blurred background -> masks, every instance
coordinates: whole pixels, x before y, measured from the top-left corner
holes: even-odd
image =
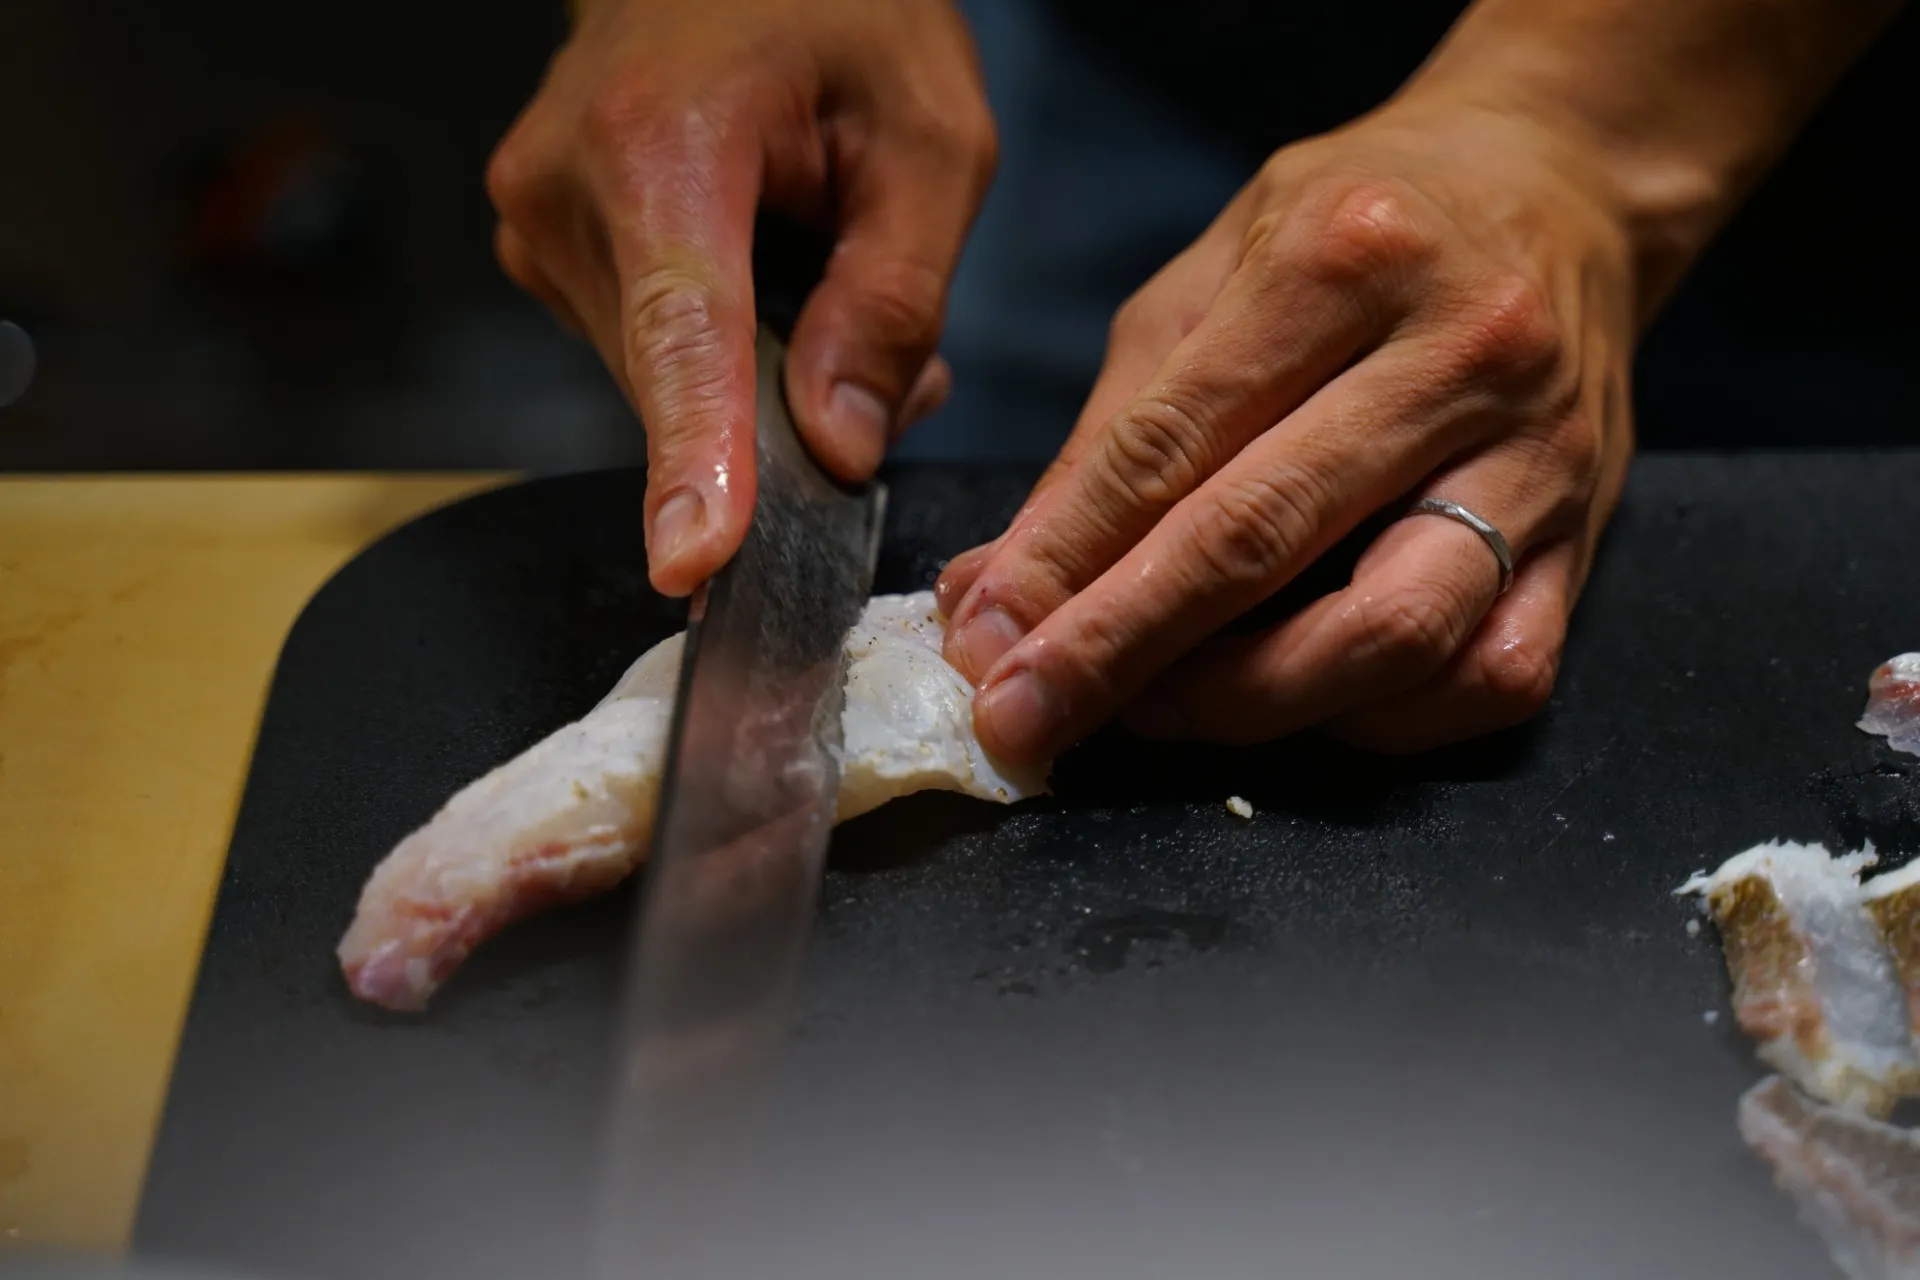
[[[0,0],[0,315],[32,333],[40,367],[27,396],[0,414],[0,469],[520,468],[552,473],[642,458],[641,432],[594,358],[505,282],[492,261],[483,165],[565,32],[560,0],[337,0],[309,7],[222,0]],[[1456,11],[1432,0],[1362,5],[1330,0],[1190,0],[1178,5],[1067,0],[968,0],[1003,135],[1004,167],[957,281],[946,347],[959,379],[954,402],[905,446],[918,456],[1048,456],[1066,429],[1095,367],[1111,309],[1202,227],[1271,146],[1336,124],[1381,98],[1413,68]],[[1638,396],[1643,437],[1650,447],[1891,444],[1920,440],[1920,252],[1900,190],[1912,143],[1920,18],[1911,9],[1834,97],[1665,314],[1642,353]]]

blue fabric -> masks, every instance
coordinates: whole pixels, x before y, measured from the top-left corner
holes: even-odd
[[[896,458],[994,460],[1051,458],[1065,438],[1099,368],[1111,315],[1130,294],[1201,232],[1249,177],[1244,161],[1219,142],[1170,118],[1164,109],[1077,49],[1037,0],[965,0],[1001,136],[1001,167],[954,279],[942,350],[955,368],[955,391],[947,407],[911,431],[894,452]]]

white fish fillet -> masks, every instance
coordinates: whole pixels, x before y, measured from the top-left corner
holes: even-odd
[[[1852,1280],[1920,1280],[1920,1137],[1913,1132],[1813,1102],[1776,1075],[1757,1084],[1740,1099],[1737,1122],[1744,1141],[1773,1169],[1777,1183],[1793,1197],[1803,1218],[1822,1238],[1837,1265]]]
[[[1885,736],[1893,749],[1920,756],[1920,653],[1906,653],[1893,658],[1876,669],[1870,678],[1868,705],[1857,727],[1869,733]]]
[[[1871,850],[1834,859],[1820,846],[1777,843],[1759,846],[1734,857],[1710,875],[1695,876],[1678,891],[1705,895],[1719,928],[1733,985],[1736,1016],[1745,1032],[1759,1042],[1761,1058],[1819,1098],[1873,1115],[1885,1115],[1896,1099],[1920,1087],[1920,1059],[1916,1058],[1905,992],[1878,922],[1865,905],[1858,875],[1876,859]]]
[[[1866,882],[1862,892],[1863,905],[1875,922],[1905,991],[1916,1047],[1920,1049],[1920,860],[1915,860],[1900,869],[1876,876]]]
[[[350,987],[362,999],[394,1009],[419,1010],[476,945],[522,915],[607,890],[643,860],[656,808],[684,636],[674,636],[641,656],[595,709],[457,793],[426,826],[403,839],[372,874],[338,954]],[[902,795],[942,789],[1006,804],[1045,791],[1047,770],[1016,770],[990,760],[972,731],[972,686],[940,656],[944,629],[931,592],[873,598],[850,634],[838,819],[844,821]]]

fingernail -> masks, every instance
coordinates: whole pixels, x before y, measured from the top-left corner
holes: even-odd
[[[701,539],[706,521],[705,502],[695,490],[683,490],[667,498],[653,520],[650,558],[656,568],[672,563],[691,551]]]
[[[885,403],[868,389],[851,382],[840,382],[835,385],[830,396],[828,411],[830,430],[863,461],[871,457],[871,465],[877,465],[885,450],[891,415]]]
[[[1016,759],[1036,762],[1050,758],[1065,745],[1060,740],[1066,729],[1066,706],[1047,683],[1030,670],[1020,670],[987,690],[979,698],[976,713],[987,721],[990,736],[1004,754]]]
[[[1024,638],[1025,630],[1013,616],[998,606],[989,606],[980,610],[964,624],[954,639],[953,647],[956,664],[966,676],[977,684],[998,660]]]

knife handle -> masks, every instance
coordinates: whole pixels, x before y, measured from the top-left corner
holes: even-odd
[[[831,231],[763,210],[756,221],[753,242],[752,265],[757,317],[784,342],[789,342],[796,319],[809,296],[822,279],[835,242]]]

